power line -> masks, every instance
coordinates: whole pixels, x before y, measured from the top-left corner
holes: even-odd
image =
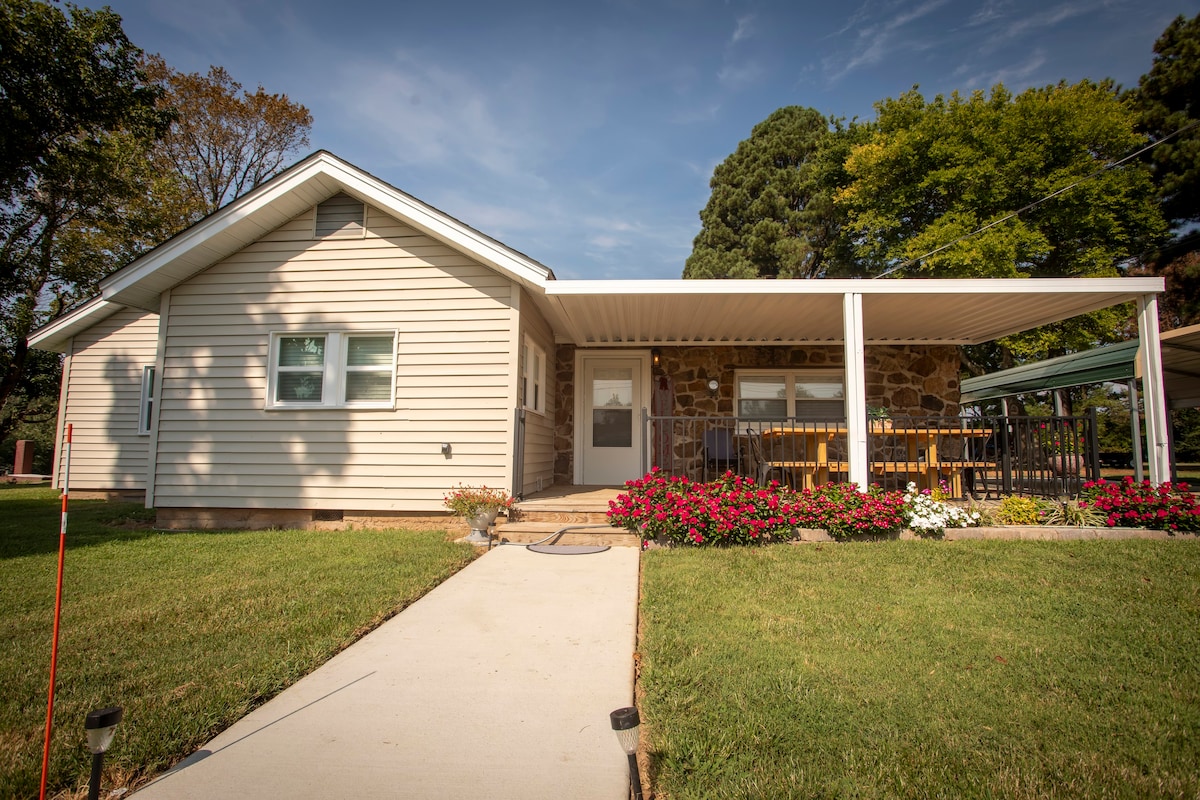
[[[873,277],[873,279],[882,278],[913,265],[932,255],[947,249],[962,241],[977,235],[991,228],[999,225],[1071,189],[1147,152],[1157,146],[1199,125],[1200,119],[1195,121],[1119,160],[1105,165],[1090,174],[1039,199],[1026,205],[1021,208],[955,239],[924,254],[897,265]]]

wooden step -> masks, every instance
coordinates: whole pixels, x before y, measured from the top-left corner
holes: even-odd
[[[534,543],[546,539],[562,529],[571,525],[585,524],[595,526],[565,532],[551,543],[561,544],[627,546],[640,546],[640,540],[638,536],[626,530],[612,527],[602,523],[584,523],[549,521],[520,521],[506,522],[493,528],[493,536],[499,541],[507,541],[517,543]]]

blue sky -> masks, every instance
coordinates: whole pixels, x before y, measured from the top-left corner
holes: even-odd
[[[851,0],[847,2],[755,2],[751,0],[607,0],[543,2],[324,2],[293,0],[109,0],[134,43],[188,73],[220,64],[249,89],[260,84],[306,105],[315,115],[309,150],[325,149],[544,263],[563,279],[678,278],[699,227],[698,213],[708,199],[711,171],[772,111],[784,105],[809,105],[826,114],[871,119],[875,102],[918,85],[925,95],[986,89],[1000,81],[1011,89],[1107,77],[1129,87],[1150,67],[1153,42],[1173,17],[1200,13],[1200,0],[983,0]]]

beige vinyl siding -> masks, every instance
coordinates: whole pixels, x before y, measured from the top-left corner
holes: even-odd
[[[419,511],[441,511],[443,494],[459,483],[503,487],[511,485],[511,435],[513,407],[511,338],[517,322],[509,279],[371,207],[362,239],[314,239],[311,211],[172,290],[165,343],[154,499],[158,507],[220,507]],[[396,410],[265,410],[271,332],[386,331],[397,330]],[[441,443],[451,444],[452,458],[443,457]]]
[[[522,490],[527,494],[537,491],[540,478],[542,488],[549,488],[554,481],[555,435],[554,423],[557,391],[554,356],[555,348],[553,334],[549,325],[527,296],[522,299],[520,315],[522,339],[526,335],[542,350],[546,358],[544,393],[545,403],[544,413],[527,411],[525,415],[525,438],[523,482]],[[518,382],[521,373],[518,368]]]
[[[158,330],[158,314],[124,309],[73,338],[64,367],[62,411],[55,471],[56,484],[61,488],[65,464],[64,432],[68,423],[73,426],[70,471],[70,490],[146,490],[149,437],[138,433],[143,367],[155,365]]]

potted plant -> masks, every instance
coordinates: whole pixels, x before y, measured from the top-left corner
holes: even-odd
[[[449,511],[466,520],[471,529],[471,533],[465,541],[485,543],[489,541],[488,529],[494,522],[500,511],[510,509],[515,501],[504,490],[487,488],[486,486],[474,487],[460,485],[444,496],[444,505]]]
[[[1083,458],[1079,451],[1080,443],[1075,433],[1072,429],[1060,426],[1049,428],[1044,426],[1042,432],[1042,446],[1048,457],[1048,464],[1052,472],[1058,475],[1078,475],[1081,471]]]
[[[876,432],[888,430],[892,429],[892,422],[889,409],[885,406],[872,407],[868,405],[867,410],[867,414],[871,430]]]

